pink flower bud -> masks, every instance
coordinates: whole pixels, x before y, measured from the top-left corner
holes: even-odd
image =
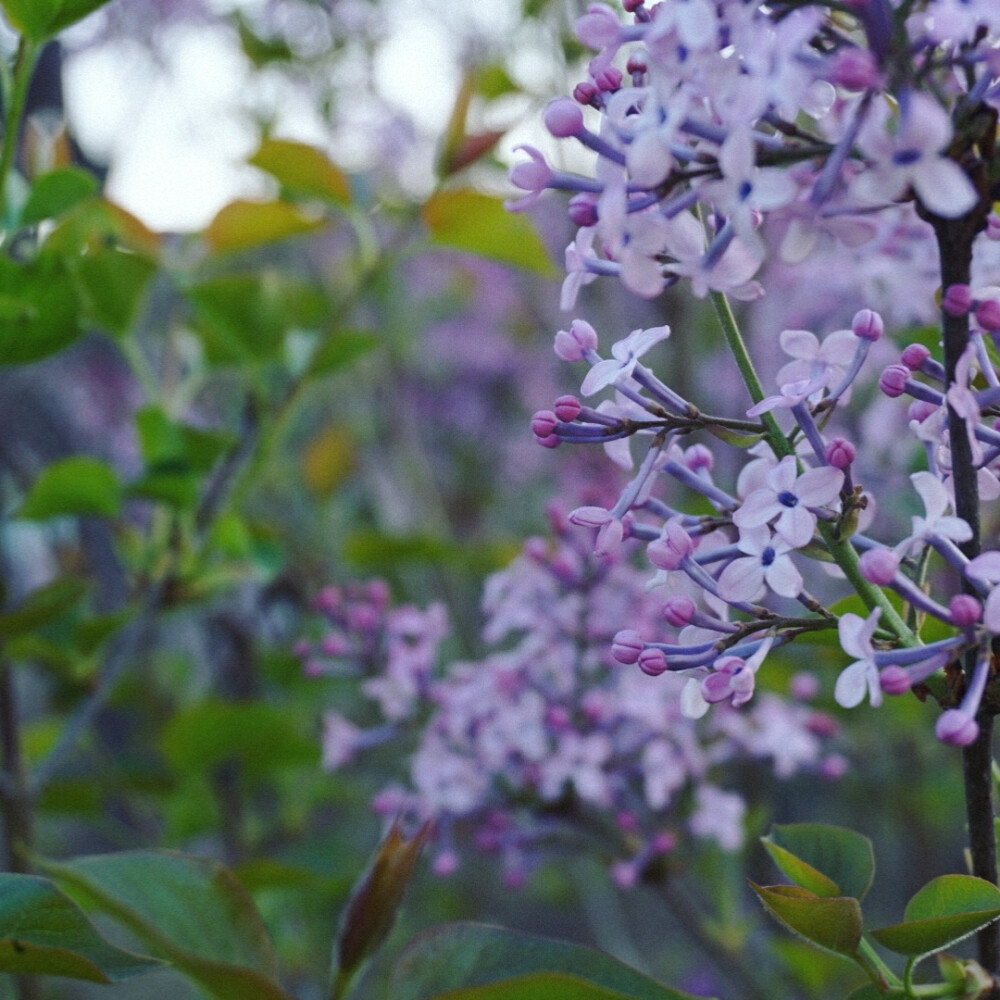
[[[612,657],[621,664],[631,665],[637,663],[641,654],[645,648],[645,644],[637,630],[622,630],[615,635],[612,642]]]
[[[695,472],[701,469],[711,470],[714,466],[714,456],[710,449],[700,443],[687,449],[684,454],[684,463],[688,469]]]
[[[872,342],[876,341],[881,337],[884,330],[884,324],[880,314],[870,309],[863,309],[856,313],[852,321],[852,330],[858,338]]]
[[[574,25],[576,35],[580,42],[589,48],[597,50],[615,44],[619,41],[621,25],[611,8],[603,4],[590,4],[587,13],[578,18]]]
[[[572,94],[573,99],[582,105],[590,105],[598,93],[598,89],[596,85],[590,81],[582,81],[574,87]]]
[[[930,357],[931,353],[929,349],[923,345],[918,343],[914,343],[907,346],[902,353],[901,358],[902,364],[911,371],[915,371],[919,370],[922,364]]]
[[[663,855],[673,850],[677,844],[676,836],[666,832],[661,832],[653,836],[650,842],[650,850],[655,855]]]
[[[953,624],[959,627],[971,626],[979,621],[983,608],[981,602],[971,594],[957,594],[950,599],[949,610]]]
[[[576,419],[582,410],[582,406],[579,400],[573,395],[565,395],[558,398],[555,402],[554,407],[554,411],[559,420],[564,422],[569,423]]]
[[[836,780],[842,777],[847,771],[849,766],[846,758],[840,754],[832,754],[824,758],[820,766],[820,773],[822,777],[828,780]]]
[[[849,467],[856,457],[856,450],[852,443],[843,438],[835,438],[828,444],[825,455],[828,462],[835,468],[843,470]]]
[[[944,292],[941,305],[944,312],[952,316],[962,316],[969,312],[972,304],[971,288],[966,284],[952,284]]]
[[[649,676],[659,676],[667,670],[667,660],[663,651],[654,647],[647,647],[640,653],[637,661],[640,669]]]
[[[554,349],[557,356],[566,361],[578,361],[583,359],[586,352],[592,350],[596,350],[598,345],[598,337],[593,327],[584,320],[576,319],[571,324],[569,331],[559,330],[555,337]]]
[[[975,310],[974,314],[977,321],[982,328],[989,332],[993,332],[1000,331],[1000,303],[995,300],[989,299],[979,304]]]
[[[809,701],[818,695],[820,687],[819,682],[814,674],[807,672],[797,672],[791,679],[789,683],[789,693],[794,699],[802,701]]]
[[[559,422],[554,412],[547,410],[535,412],[532,418],[531,423],[532,433],[538,438],[544,439],[552,435]]]
[[[833,65],[829,80],[835,85],[854,91],[861,91],[873,87],[879,79],[879,73],[877,61],[874,55],[866,49],[847,47],[840,50],[832,61]]]
[[[651,563],[658,568],[670,571],[678,569],[682,563],[693,551],[695,546],[693,541],[680,525],[668,521],[664,528],[664,536],[651,542],[647,546],[647,553]]]
[[[939,407],[932,403],[922,400],[916,400],[908,407],[908,419],[917,421],[921,423],[936,412]]]
[[[863,553],[859,560],[859,568],[862,576],[869,582],[881,586],[888,585],[894,579],[899,567],[898,559],[890,549],[882,548],[875,548]]]
[[[890,365],[883,372],[879,380],[879,387],[883,393],[891,398],[897,398],[905,392],[906,384],[910,374],[909,369],[901,365]]]
[[[617,91],[621,87],[623,76],[622,72],[615,66],[608,66],[594,77],[594,81],[600,91],[607,92],[612,92]]]
[[[957,746],[966,746],[974,742],[978,735],[980,729],[974,719],[958,709],[949,709],[942,714],[937,721],[935,728],[935,732],[938,739],[945,743]]]
[[[435,858],[432,864],[432,869],[435,875],[442,877],[447,877],[453,874],[459,868],[459,860],[457,855],[454,851],[448,850],[442,850]]]
[[[574,136],[582,132],[584,127],[582,111],[576,103],[569,98],[557,98],[548,104],[543,119],[546,128],[555,138],[565,138]]]
[[[879,681],[881,690],[888,695],[899,695],[904,694],[911,689],[911,683],[909,675],[904,668],[895,665],[887,667],[880,672]]]
[[[508,173],[508,177],[512,184],[519,189],[531,192],[541,192],[546,188],[552,176],[552,171],[542,154],[531,146],[523,145],[516,147],[517,152],[522,150],[528,153],[530,159],[520,161],[514,164]]]
[[[647,70],[647,62],[643,53],[639,52],[634,52],[629,55],[626,67],[626,71],[631,75],[638,74],[644,74]]]
[[[573,196],[568,203],[568,216],[575,226],[590,227],[596,225],[598,218],[598,212],[596,198],[592,193],[582,192]]]
[[[692,599],[683,595],[676,595],[667,599],[662,608],[662,614],[667,623],[676,628],[681,628],[691,623],[696,611],[696,606]]]

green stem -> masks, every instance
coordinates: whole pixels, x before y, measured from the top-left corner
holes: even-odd
[[[885,963],[870,944],[866,938],[862,937],[855,952],[853,957],[865,970],[869,974],[891,988],[901,989],[903,985],[900,980]]]
[[[908,646],[917,646],[919,641],[897,612],[882,589],[866,581],[860,573],[858,553],[847,539],[840,538],[832,524],[820,521],[817,528],[830,553],[868,609],[881,608],[881,623],[892,631],[902,643]],[[710,296],[724,336],[746,387],[755,405],[764,399],[764,391],[728,300],[723,292],[712,292]],[[770,412],[764,412],[761,417],[771,449],[779,459],[794,454],[794,448]]]
[[[22,36],[19,42],[14,64],[12,92],[10,96],[8,113],[4,128],[3,144],[0,150],[0,224],[6,224],[7,206],[7,185],[16,155],[22,120],[24,114],[29,86],[38,52],[38,45]]]

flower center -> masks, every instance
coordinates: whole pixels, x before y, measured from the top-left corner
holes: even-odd
[[[799,502],[797,496],[791,492],[786,490],[777,495],[778,502],[787,507],[792,508],[796,506]]]

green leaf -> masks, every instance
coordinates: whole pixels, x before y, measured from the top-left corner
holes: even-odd
[[[1000,889],[985,880],[970,875],[944,875],[933,880],[923,887],[911,898],[904,912],[904,922],[874,931],[871,936],[889,950],[911,957],[921,957],[950,946],[991,923],[1000,916]]]
[[[137,320],[151,282],[157,271],[157,264],[149,257],[113,247],[105,247],[82,256],[74,263],[74,271],[90,318],[100,327],[114,336],[123,336],[130,332]]]
[[[68,167],[43,174],[34,181],[21,215],[22,224],[29,225],[58,217],[79,203],[97,194],[99,190],[99,182],[90,172],[74,167]]]
[[[237,443],[234,434],[200,428],[174,421],[158,406],[150,405],[140,409],[136,415],[136,424],[142,456],[149,467],[179,466],[198,472],[209,472],[221,457]]]
[[[0,255],[0,366],[34,362],[62,350],[81,335],[82,328],[79,321],[80,305],[75,285],[64,259],[56,252],[43,252],[26,263],[17,263],[4,253]]]
[[[283,707],[260,702],[204,701],[181,710],[168,722],[161,739],[161,750],[177,772],[205,774],[226,761],[236,760],[251,773],[263,773],[276,767],[317,760],[318,749],[311,735],[302,732],[295,718]]]
[[[466,189],[438,191],[422,207],[421,216],[430,233],[432,244],[464,251],[551,277],[555,271],[546,249],[528,219],[522,215],[508,212],[500,199]]]
[[[103,983],[120,981],[158,968],[162,964],[155,959],[118,949],[101,936],[78,906],[46,879],[20,874],[0,874],[0,972],[21,975],[55,975]]]
[[[35,42],[43,42],[106,4],[110,0],[0,0],[0,4],[14,28]]]
[[[757,444],[764,438],[764,434],[754,434],[737,431],[717,425],[707,425],[706,430],[721,441],[733,447],[747,449]]]
[[[253,903],[228,869],[213,861],[164,852],[136,851],[78,858],[66,863],[43,862],[44,869],[70,890],[132,931],[152,953],[165,958],[217,1000],[291,1000],[275,981],[275,958],[268,934]]]
[[[86,592],[87,586],[81,579],[73,577],[62,577],[29,593],[17,608],[0,614],[0,637],[7,641],[30,633],[48,624],[75,608]]]
[[[797,886],[776,886],[762,887],[750,882],[751,886],[769,913],[790,930],[819,947],[848,957],[854,954],[861,939],[862,931],[862,918],[860,904],[855,897],[822,897]]]
[[[293,195],[315,198],[336,204],[349,203],[351,194],[349,182],[346,176],[322,151],[306,144],[287,140],[266,139],[248,161],[276,178],[284,189]]]
[[[569,942],[529,935],[499,927],[470,923],[457,923],[434,928],[420,935],[409,944],[394,968],[391,994],[395,1000],[428,1000],[450,990],[496,985],[498,990],[513,978],[543,973],[577,977],[593,987],[637,1000],[692,1000],[688,995],[661,984],[603,952]],[[544,1000],[546,993],[535,994]],[[505,996],[501,989],[495,996]]]
[[[120,512],[122,501],[122,488],[114,469],[98,459],[82,456],[74,456],[51,464],[43,470],[34,483],[17,514],[21,518],[39,520],[62,516],[81,516],[85,515],[113,517]]]
[[[297,207],[289,203],[280,201],[258,202],[240,199],[224,206],[215,216],[205,231],[205,238],[210,248],[217,253],[227,253],[243,251],[282,241],[294,237],[313,233],[325,227],[327,223],[325,219],[306,215]]]
[[[870,887],[874,874],[874,858],[871,841],[853,830],[824,824],[791,824],[775,826],[767,837],[762,838],[763,845],[783,873],[797,885],[819,896],[847,896],[862,899]]]
[[[352,364],[359,358],[368,353],[379,345],[380,339],[376,334],[366,331],[338,330],[325,337],[312,355],[308,367],[308,376],[315,377],[326,375]]]
[[[368,868],[356,885],[344,913],[334,952],[336,960],[336,984],[333,994],[338,997],[384,941],[394,924],[417,860],[431,828],[430,823],[425,823],[410,840],[404,840],[397,820],[392,826],[377,849]]]
[[[630,1000],[628,995],[598,986],[572,975],[561,973],[539,973],[510,979],[483,986],[448,991],[440,1000],[470,1000]]]

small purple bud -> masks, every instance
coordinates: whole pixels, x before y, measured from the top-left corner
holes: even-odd
[[[829,81],[835,85],[843,87],[848,90],[860,91],[872,88],[879,80],[878,64],[874,55],[866,49],[851,47],[842,49],[833,59],[833,66]]]
[[[320,648],[323,655],[331,657],[344,656],[349,650],[349,645],[345,638],[338,634],[330,634],[323,638]]]
[[[596,198],[592,193],[582,192],[573,196],[568,202],[568,216],[575,226],[590,227],[596,225],[599,217]]]
[[[598,345],[598,338],[596,332],[592,326],[584,320],[576,319],[571,324],[569,331],[559,330],[555,337],[554,349],[557,356],[566,361],[578,361],[583,359],[586,352],[590,350],[596,350]]]
[[[695,602],[690,598],[683,595],[676,595],[667,599],[662,608],[662,614],[667,623],[676,628],[682,628],[691,623],[696,611]]]
[[[924,345],[918,343],[914,343],[907,346],[902,353],[901,358],[902,364],[911,371],[918,371],[923,363],[931,356],[930,350]]]
[[[552,729],[559,731],[564,731],[569,728],[572,720],[571,715],[567,707],[563,705],[551,705],[546,709],[545,716],[546,724]]]
[[[882,336],[884,329],[884,324],[880,314],[870,309],[863,309],[856,313],[852,321],[852,330],[858,338],[872,342],[876,341]]]
[[[869,582],[881,586],[888,585],[894,579],[899,567],[899,562],[892,550],[885,548],[873,548],[862,554],[859,560],[859,568],[862,576]]]
[[[532,418],[531,423],[532,433],[538,438],[544,439],[552,435],[559,422],[554,412],[547,410],[542,410],[535,413]]]
[[[931,402],[920,400],[916,400],[908,407],[908,419],[921,423],[936,412],[939,408]]]
[[[972,305],[971,288],[966,284],[952,284],[943,293],[941,306],[943,311],[949,315],[957,317],[968,313]]]
[[[335,613],[339,609],[342,600],[342,596],[338,587],[330,585],[321,589],[314,600],[313,605],[316,611],[328,615]]]
[[[883,372],[879,380],[879,387],[883,393],[891,398],[897,398],[905,392],[906,383],[910,374],[909,369],[901,365],[890,365]]]
[[[546,129],[556,138],[566,138],[574,136],[582,132],[584,128],[582,111],[576,103],[569,98],[557,98],[549,103],[543,118]]]
[[[379,579],[375,579],[368,582],[366,589],[366,593],[369,600],[381,610],[385,610],[389,605],[391,597],[391,591],[386,581]]]
[[[820,773],[822,777],[828,780],[837,780],[845,775],[849,766],[847,759],[842,754],[831,754],[824,759],[820,766]]]
[[[995,213],[991,213],[987,218],[986,235],[989,240],[1000,240],[1000,217]]]
[[[433,859],[432,868],[434,874],[440,877],[447,877],[453,874],[459,868],[459,860],[457,854],[451,850],[443,850]]]
[[[665,527],[665,536],[650,542],[647,547],[647,553],[651,563],[658,568],[670,571],[678,569],[682,563],[691,553],[694,549],[694,542],[679,525],[671,526],[669,522]]]
[[[631,665],[637,663],[641,654],[646,647],[639,633],[634,630],[622,630],[615,635],[612,642],[612,657],[621,664]]]
[[[899,666],[891,665],[881,671],[879,678],[881,690],[888,695],[901,695],[910,690],[911,684],[909,675],[905,669]]]
[[[620,810],[616,816],[616,822],[620,830],[625,833],[633,833],[637,832],[639,827],[637,819],[633,812],[626,810]]]
[[[594,77],[594,81],[601,92],[613,92],[618,90],[621,86],[623,78],[622,72],[615,66],[608,66]]]
[[[702,469],[706,469],[710,471],[714,466],[714,456],[710,449],[702,444],[696,444],[685,450],[684,457],[684,463],[690,471],[696,472]]]
[[[656,855],[663,855],[673,850],[677,844],[676,836],[666,832],[661,832],[654,835],[651,840],[649,845],[652,852]]]
[[[810,715],[807,723],[807,727],[810,732],[818,736],[826,738],[835,736],[839,731],[839,726],[836,720],[831,716],[822,712],[815,712]]]
[[[973,625],[979,621],[983,608],[981,602],[971,594],[957,594],[949,601],[949,611],[953,625],[960,627],[965,627]]]
[[[644,55],[640,52],[634,52],[629,55],[626,67],[626,71],[631,75],[640,74],[644,74],[647,70],[647,63]]]
[[[574,26],[576,35],[580,42],[587,47],[597,50],[617,43],[620,37],[621,25],[611,8],[602,4],[591,4],[588,8],[588,12],[577,19]]]
[[[663,651],[654,647],[646,647],[638,656],[638,665],[641,670],[649,676],[659,676],[667,670],[667,660]]]
[[[978,737],[979,727],[975,720],[959,709],[949,709],[942,714],[937,721],[935,728],[935,732],[938,739],[945,743],[957,746],[968,746]]]
[[[576,419],[582,410],[582,406],[579,400],[573,395],[565,395],[560,397],[555,401],[554,408],[554,412],[560,421],[569,423]]]
[[[789,683],[789,694],[795,699],[801,701],[810,701],[818,695],[820,687],[819,682],[814,674],[805,671],[794,674]]]
[[[835,468],[843,470],[849,467],[856,457],[856,450],[852,443],[845,439],[840,437],[832,439],[826,449],[825,456],[828,463]]]
[[[636,866],[633,862],[625,861],[614,862],[610,869],[610,875],[613,882],[619,889],[625,890],[633,888],[636,884],[638,880],[638,872]]]
[[[977,321],[983,329],[989,332],[993,332],[1000,331],[1000,303],[995,300],[989,299],[979,304],[975,310],[974,314]]]
[[[572,94],[573,99],[582,105],[590,105],[598,93],[598,89],[596,85],[590,81],[582,81],[574,87]]]

